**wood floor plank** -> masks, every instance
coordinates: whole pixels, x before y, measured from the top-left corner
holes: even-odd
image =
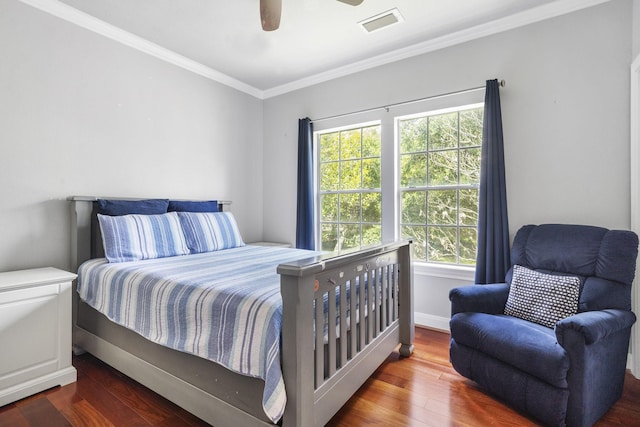
[[[64,387],[59,388],[50,390],[46,395],[47,399],[60,411],[65,408],[70,407],[74,404],[84,399],[77,393],[77,382]],[[79,374],[79,380],[81,380],[82,374]]]
[[[115,426],[146,426],[152,425],[140,416],[130,407],[119,399],[117,395],[112,394],[108,389],[98,382],[89,377],[77,383],[77,390],[80,395],[94,407]]]
[[[189,427],[206,427],[210,425],[191,414],[186,412],[184,414],[176,415],[170,418],[166,419],[155,427],[174,427],[178,426]]]
[[[0,406],[0,416],[5,412],[11,411],[12,410],[16,408],[16,407],[15,403],[9,403],[9,404],[2,406]]]
[[[28,401],[23,402],[24,404],[18,406],[21,413],[30,425],[35,425],[45,419],[47,427],[71,427],[71,425],[66,419],[51,403],[43,394],[39,397]]]
[[[334,427],[384,426],[449,427],[536,427],[536,423],[489,395],[476,384],[456,373],[449,362],[449,334],[417,327],[414,353],[410,358],[401,357],[396,351],[389,357],[330,421],[328,425]],[[100,427],[141,426],[174,427],[181,426],[204,427],[208,424],[93,357],[88,354],[72,359],[78,373],[78,382],[62,387],[57,387],[0,408],[0,427],[37,427],[48,426]],[[640,427],[640,381],[627,373],[622,397],[604,417],[596,423],[594,427]]]
[[[133,410],[152,425],[157,425],[163,422],[164,420],[173,418],[178,407],[172,403],[143,386],[100,361],[93,361],[84,367],[85,373],[91,378],[105,387],[121,401]],[[78,363],[85,363],[88,356],[80,359]]]
[[[114,424],[107,419],[104,415],[85,400],[81,400],[61,409],[61,412],[73,427],[82,427],[86,426],[99,427],[114,427]]]
[[[30,423],[21,413],[19,408],[14,405],[6,405],[6,407],[0,408],[0,427],[30,427]]]
[[[398,412],[392,408],[388,408],[377,404],[366,399],[355,399],[349,409],[350,413],[348,419],[340,419],[340,417],[335,417],[326,425],[331,427],[336,426],[364,425],[371,426],[404,426],[427,427],[435,426],[433,424],[429,424],[426,419],[417,419],[413,417],[411,412]]]

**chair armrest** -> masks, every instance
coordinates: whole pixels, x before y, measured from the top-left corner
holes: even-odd
[[[636,317],[634,313],[630,311],[615,309],[604,309],[606,310],[590,311],[579,313],[561,320],[556,324],[555,331],[558,343],[564,347],[564,343],[566,335],[571,332],[576,332],[583,336],[586,344],[592,344],[614,333],[629,327],[636,321]]]
[[[509,292],[509,285],[505,284],[488,284],[486,285],[475,285],[459,287],[451,289],[449,296],[451,303],[451,315],[462,312],[477,312],[493,314],[499,314],[503,313]]]

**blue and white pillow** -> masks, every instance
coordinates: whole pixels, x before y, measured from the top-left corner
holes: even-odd
[[[133,215],[112,216],[97,214],[103,239],[103,244],[106,258],[113,263],[183,255],[190,254],[177,212],[154,215]]]
[[[553,328],[558,321],[573,315],[577,312],[581,280],[576,276],[568,276],[542,273],[519,265],[514,265],[512,280],[508,297],[504,311],[504,314],[512,316]]]
[[[187,244],[192,253],[202,253],[238,247],[245,246],[234,217],[230,212],[177,212],[186,238]]]

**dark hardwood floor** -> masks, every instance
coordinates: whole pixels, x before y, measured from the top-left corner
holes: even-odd
[[[448,334],[418,327],[416,331],[416,350],[411,358],[400,358],[397,353],[392,354],[386,361],[329,423],[330,426],[533,426],[537,425],[484,393],[473,383],[456,374],[448,360]],[[73,359],[78,372],[78,382],[67,386],[55,388],[0,408],[0,427],[41,426],[207,426],[204,422],[87,354]],[[597,427],[614,426],[640,426],[640,381],[627,372],[623,397],[596,425]]]

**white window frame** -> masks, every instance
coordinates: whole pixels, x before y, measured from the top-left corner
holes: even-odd
[[[399,122],[405,120],[409,120],[417,118],[434,116],[484,107],[484,103],[475,103],[418,113],[414,113],[404,116],[396,116],[395,121],[396,143],[398,147],[398,155],[401,156],[399,152],[399,143],[400,135]],[[433,270],[437,270],[435,266],[458,267],[463,271],[471,269],[475,271],[475,267],[462,264],[428,262],[415,260],[416,262],[431,265]],[[399,184],[397,188],[399,200],[401,200],[403,191],[421,191],[428,192],[434,189],[427,185],[415,190],[403,190]],[[457,184],[459,185],[443,186],[439,188],[460,190],[466,187],[476,187],[474,186]],[[467,227],[462,227],[457,222],[455,226],[459,235],[460,229]],[[399,231],[401,227],[401,216],[399,216],[397,226]],[[398,172],[398,176],[400,176],[400,161],[397,162]],[[400,212],[402,209],[401,202],[399,202]],[[458,146],[458,152],[462,149]],[[423,224],[428,228],[429,224]],[[457,246],[461,243],[458,241]]]
[[[315,229],[316,243],[316,249],[319,250],[322,244],[321,239],[321,215],[322,209],[321,202],[320,179],[319,175],[321,168],[319,136],[322,134],[338,132],[358,129],[375,126],[380,126],[382,133],[382,126],[379,120],[371,121],[346,125],[335,128],[321,128],[321,130],[317,130],[314,125],[313,141],[315,164],[315,177],[314,175],[316,218],[319,218],[314,225]],[[339,194],[378,192],[383,196],[383,188],[381,187],[372,192],[372,189],[346,190],[336,190]],[[380,159],[382,168],[382,145]],[[384,229],[383,221],[381,219],[381,229]],[[382,235],[380,240],[385,241],[384,235]],[[382,170],[381,171],[381,183],[382,181]],[[381,136],[381,146],[382,144],[382,134]],[[361,225],[366,223],[360,222]],[[338,224],[342,224],[339,220]]]
[[[450,109],[457,109],[463,106],[484,103],[484,87],[478,89],[399,104],[386,108],[380,108],[317,121],[314,121],[314,155],[317,160],[316,164],[314,182],[317,220],[315,226],[317,247],[320,247],[320,207],[318,181],[319,149],[316,137],[317,133],[364,126],[379,123],[381,127],[381,181],[382,203],[382,242],[397,240],[400,235],[400,199],[401,195],[399,187],[400,178],[398,133],[395,126],[396,118],[436,111]],[[423,274],[452,278],[472,279],[476,267],[415,261],[416,271]]]

